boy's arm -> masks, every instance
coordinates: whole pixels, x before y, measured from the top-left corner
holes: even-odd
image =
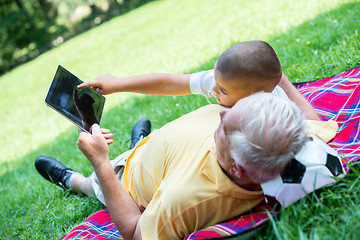
[[[189,84],[191,74],[183,74],[185,75],[177,74],[156,73],[152,74],[139,75],[128,77],[119,77],[119,78],[109,74],[105,74],[100,76],[96,79],[79,85],[78,88],[90,87],[94,88],[98,92],[104,95],[113,93],[118,92],[133,92],[145,94],[174,96],[191,94]]]
[[[92,127],[92,134],[85,132],[81,132],[77,143],[80,149],[88,159],[92,165],[99,180],[104,196],[106,204],[112,219],[115,225],[124,239],[141,239],[141,234],[139,226],[139,221],[141,214],[137,206],[121,184],[119,180],[114,173],[114,172],[109,160],[107,142],[100,128],[96,123]]]
[[[310,103],[306,100],[304,96],[300,94],[293,84],[289,81],[285,74],[283,73],[280,81],[278,85],[283,89],[291,101],[293,101],[300,109],[308,120],[320,120],[315,110]]]

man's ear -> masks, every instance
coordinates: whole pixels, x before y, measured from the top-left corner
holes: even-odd
[[[230,169],[230,174],[235,177],[239,179],[243,178],[246,173],[245,172],[243,168],[234,161],[232,164],[231,168]]]

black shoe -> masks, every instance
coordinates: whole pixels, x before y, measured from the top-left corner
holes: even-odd
[[[35,161],[35,166],[38,172],[47,180],[65,189],[69,189],[65,184],[66,180],[74,173],[78,173],[71,169],[66,167],[61,163],[55,159],[45,156],[39,156]]]
[[[134,148],[138,142],[140,140],[144,138],[150,134],[151,128],[151,124],[150,120],[146,118],[142,118],[135,124],[131,132],[131,145],[130,149]]]

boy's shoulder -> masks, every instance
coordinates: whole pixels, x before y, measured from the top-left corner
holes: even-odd
[[[190,90],[192,94],[199,94],[203,95],[207,97],[211,97],[211,89],[215,82],[214,77],[214,70],[212,69],[195,73],[191,74],[190,80],[189,82]]]

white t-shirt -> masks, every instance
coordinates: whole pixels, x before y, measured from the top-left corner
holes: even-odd
[[[212,90],[212,88],[215,84],[214,75],[214,70],[208,70],[206,71],[199,72],[197,73],[193,73],[190,78],[190,91],[194,94],[200,94],[207,97],[211,97],[215,95],[214,94]],[[291,101],[290,100],[282,88],[278,86],[276,86],[272,93],[277,96],[285,100]]]

